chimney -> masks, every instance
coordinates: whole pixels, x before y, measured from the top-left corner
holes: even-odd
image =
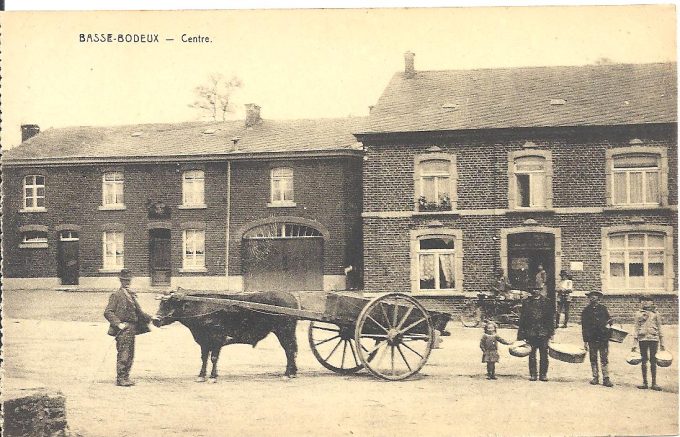
[[[30,138],[36,135],[40,132],[40,129],[38,125],[34,124],[26,124],[21,126],[22,142],[24,142]]]
[[[404,53],[405,69],[405,77],[407,78],[411,78],[415,77],[416,73],[414,65],[414,60],[415,54],[409,51],[408,51]]]
[[[251,127],[257,124],[261,121],[260,112],[261,107],[254,103],[250,103],[245,105],[246,111],[245,127]]]

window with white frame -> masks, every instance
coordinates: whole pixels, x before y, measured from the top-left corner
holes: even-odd
[[[197,229],[186,229],[183,234],[183,269],[201,269],[205,268],[205,231]]]
[[[103,174],[102,191],[102,205],[105,207],[124,207],[124,176],[123,172],[108,172]]]
[[[282,167],[280,168],[273,168],[271,171],[271,204],[282,204],[291,203],[294,201],[293,182],[293,168]]]
[[[183,172],[183,206],[200,206],[205,204],[204,196],[204,172],[201,170],[192,170]]]
[[[103,269],[108,270],[118,270],[124,267],[124,233],[120,231],[105,231],[103,234]]]
[[[40,210],[45,208],[45,176],[41,175],[29,175],[24,177],[24,210]]]
[[[609,289],[618,290],[655,290],[666,289],[665,278],[668,267],[666,263],[665,234],[654,232],[622,232],[609,234],[607,243],[608,247],[608,283]]]
[[[418,211],[432,211],[451,210],[451,178],[450,169],[451,161],[443,159],[429,159],[418,162],[418,167],[419,178],[418,207]]]
[[[43,231],[31,230],[33,231],[28,231],[22,232],[22,240],[20,246],[22,248],[48,248],[48,241],[47,232]]]
[[[417,254],[419,290],[453,290],[456,286],[456,276],[455,278],[456,264],[455,237],[446,235],[444,236],[425,236],[418,239]]]
[[[526,156],[514,158],[514,172],[516,191],[516,208],[546,208],[546,191],[547,186],[546,179],[546,161],[544,157],[538,156]]]
[[[660,173],[659,156],[654,154],[638,153],[630,153],[632,154],[619,155],[613,157],[613,168],[612,172],[613,178],[613,205],[660,205]]]

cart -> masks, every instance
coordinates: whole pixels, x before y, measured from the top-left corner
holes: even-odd
[[[341,375],[353,374],[364,368],[377,377],[388,380],[403,380],[417,373],[425,364],[435,344],[437,331],[442,332],[451,316],[447,313],[426,310],[423,305],[411,296],[401,293],[389,293],[372,298],[364,297],[357,293],[327,292],[290,292],[298,298],[299,306],[295,308],[245,301],[217,295],[203,296],[199,293],[189,293],[182,289],[179,299],[189,301],[201,301],[214,303],[228,307],[233,306],[260,312],[289,316],[311,321],[308,334],[309,344],[314,356],[326,368]]]

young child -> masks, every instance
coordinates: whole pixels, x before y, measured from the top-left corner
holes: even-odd
[[[480,349],[483,351],[482,362],[487,364],[487,379],[493,380],[497,379],[495,375],[495,363],[499,361],[498,346],[498,342],[507,345],[511,344],[510,342],[505,340],[497,334],[497,328],[494,322],[487,322],[484,329],[485,332],[480,341]]]
[[[647,375],[647,363],[649,360],[651,373],[651,390],[661,391],[661,387],[656,384],[656,356],[657,348],[664,349],[660,318],[657,312],[651,296],[640,296],[641,309],[636,313],[635,330],[635,347],[632,349],[635,351],[639,348],[642,359],[641,365],[643,381],[642,385],[638,386],[639,389],[649,389]]]

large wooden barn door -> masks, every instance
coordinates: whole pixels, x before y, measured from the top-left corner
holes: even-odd
[[[243,267],[244,287],[245,291],[281,290],[292,291],[323,290],[323,238],[315,231],[304,230],[300,232],[295,232],[296,228],[289,227],[295,225],[289,225],[280,232],[273,228],[273,232],[257,235],[250,234],[243,239]]]

